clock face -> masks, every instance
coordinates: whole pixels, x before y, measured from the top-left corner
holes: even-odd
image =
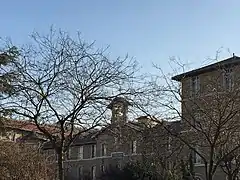
[[[122,106],[118,104],[119,105],[116,105],[113,107],[115,111],[115,115],[118,116],[123,116],[123,107]]]
[[[115,111],[121,111],[122,110],[122,106],[120,105],[116,105],[113,107]]]

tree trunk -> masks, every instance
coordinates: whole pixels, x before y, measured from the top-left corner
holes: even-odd
[[[212,180],[213,178],[213,176],[211,172],[209,172],[208,175],[208,179],[206,180]]]
[[[61,149],[58,153],[58,163],[57,161],[58,167],[58,180],[64,180],[64,174],[63,159],[63,153]]]
[[[238,176],[237,178],[238,173],[232,172],[230,172],[227,174],[228,180],[238,180]]]
[[[235,178],[234,179],[232,174],[228,174],[227,178],[228,176],[228,180],[234,180]]]

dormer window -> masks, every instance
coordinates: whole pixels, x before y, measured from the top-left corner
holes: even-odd
[[[200,80],[199,76],[195,76],[191,78],[190,81],[191,81],[190,84],[191,82],[190,86],[191,90],[190,89],[191,95],[192,96],[194,96],[200,93]]]

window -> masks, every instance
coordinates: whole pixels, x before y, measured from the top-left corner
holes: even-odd
[[[96,157],[96,145],[94,143],[91,147],[91,158],[92,158]]]
[[[201,158],[197,153],[193,151],[193,162],[196,164],[201,164]],[[196,149],[199,153],[198,148],[196,148]]]
[[[47,161],[51,161],[49,162],[56,161],[58,158],[58,156],[54,149],[47,149],[49,150],[45,150],[45,153],[47,154],[45,154]]]
[[[118,151],[119,147],[119,141],[118,137],[114,137],[114,143],[115,151]]]
[[[107,154],[106,144],[101,144],[101,156],[106,156]]]
[[[81,165],[78,170],[78,179],[81,180],[83,179],[83,167]]]
[[[72,146],[74,147],[69,147],[67,155],[68,159],[83,159],[83,146]]]
[[[200,113],[195,113],[194,115],[193,124],[194,128],[195,127],[199,125],[200,121],[201,118]]]
[[[172,151],[171,145],[172,141],[172,139],[169,135],[168,140],[168,144],[167,145],[168,147],[167,148],[169,153],[173,152]]]
[[[224,89],[229,90],[231,90],[233,87],[233,73],[232,69],[225,69],[223,75],[223,83]]]
[[[54,156],[56,162],[59,158],[59,157],[55,150],[54,151]]]
[[[72,149],[73,148],[69,147],[68,152],[68,159],[71,159],[72,157]]]
[[[131,142],[131,152],[132,154],[136,154],[137,150],[137,141],[135,140]]]
[[[91,174],[92,180],[96,180],[96,166],[92,166],[91,170]]]
[[[106,172],[105,171],[105,166],[102,164],[100,167],[102,173]]]
[[[213,109],[212,112],[212,118],[215,122],[216,121],[220,120],[221,116],[220,118],[221,114],[221,113],[215,109]]]
[[[200,93],[200,80],[198,76],[194,76],[196,77],[192,77],[191,80],[191,95],[194,96]]]
[[[4,133],[0,131],[0,139],[4,139]]]
[[[78,151],[78,157],[77,155],[78,159],[83,159],[83,146],[79,146]]]

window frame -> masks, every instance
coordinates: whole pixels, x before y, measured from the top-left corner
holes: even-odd
[[[202,164],[202,159],[200,155],[194,151],[192,151],[193,155],[192,153],[193,159],[193,163],[196,164]],[[199,147],[198,146],[195,148],[197,152],[198,150],[199,152]]]
[[[95,158],[96,156],[96,144],[92,144],[91,147],[91,158]]]
[[[195,112],[194,114],[193,123],[193,127],[196,128],[199,124],[200,122],[201,124],[201,113],[199,112]]]
[[[233,89],[234,85],[234,73],[232,68],[227,68],[223,70],[223,88],[226,90],[231,91]]]
[[[105,169],[106,171],[105,167],[105,166],[106,165],[102,164],[100,166],[101,173],[105,173]]]
[[[102,156],[107,156],[107,148],[106,143],[102,143],[101,145],[101,149],[100,154]]]
[[[71,147],[72,149],[71,145],[68,149],[68,159],[72,159],[72,153],[71,155],[72,151]]]
[[[200,94],[200,77],[198,76],[193,76],[192,78],[191,76],[190,83],[190,90],[191,96],[195,96]]]
[[[83,166],[79,166],[78,169],[78,176],[79,180],[82,180],[83,178]]]
[[[91,174],[92,180],[96,180],[96,166],[95,165],[91,167]]]
[[[133,140],[132,142],[131,140],[131,154],[137,154],[137,140]]]
[[[83,145],[82,145],[78,147],[78,150],[77,159],[84,159],[84,150]]]

